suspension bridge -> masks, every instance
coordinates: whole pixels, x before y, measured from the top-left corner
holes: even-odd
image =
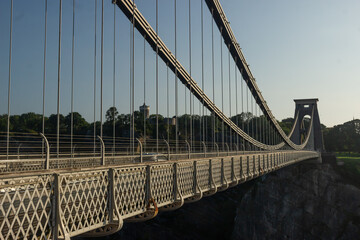
[[[43,12],[41,30],[42,65],[39,69],[40,79],[33,79],[43,86],[35,90],[41,98],[36,109],[42,109],[35,123],[26,129],[16,126],[18,117],[13,113],[16,92],[13,73],[17,67],[12,58],[17,46],[13,34],[17,26],[14,22],[18,5],[17,1],[8,0],[1,11],[9,11],[9,35],[1,34],[9,37],[8,81],[0,85],[7,90],[7,101],[0,103],[5,111],[0,137],[0,239],[69,239],[75,236],[106,236],[121,230],[124,223],[143,221],[156,217],[159,211],[170,211],[179,208],[185,203],[190,203],[300,161],[320,158],[323,147],[321,128],[317,105],[318,99],[296,99],[293,127],[290,132],[285,133],[272,113],[261,92],[218,0],[180,1],[167,2],[155,0],[150,4],[153,9],[152,26],[141,10],[149,13],[150,9],[141,9],[133,0],[87,1],[82,8],[76,6],[81,1],[38,1]],[[87,19],[93,41],[77,41],[83,31],[77,22],[85,5],[94,23]],[[79,122],[84,121],[75,110],[77,95],[86,90],[86,96],[91,96],[83,107],[88,120],[92,118],[93,123],[80,127]],[[165,12],[170,19],[164,32],[173,32],[173,36],[162,41],[160,16]],[[87,73],[84,89],[76,89],[80,69]],[[128,31],[119,32],[120,18],[128,22]],[[85,56],[78,57],[76,48],[86,44]],[[79,62],[91,61],[91,53],[93,57],[92,67],[80,68]],[[61,114],[64,102],[69,105],[70,114],[65,117]],[[48,35],[50,30],[58,37],[52,44]],[[64,66],[70,63],[67,76],[62,76]],[[69,49],[68,56],[64,61],[64,45]],[[110,106],[104,122],[104,105]],[[109,15],[112,19],[111,25],[113,33],[109,31]],[[58,14],[58,20],[54,20],[54,8]],[[155,111],[151,116],[149,102]],[[56,109],[49,118],[45,115]],[[64,83],[68,86],[64,96]],[[55,104],[48,104],[50,97]],[[20,57],[28,57],[24,51]],[[109,52],[103,48],[113,47]],[[54,88],[49,94],[49,85]],[[56,23],[58,32],[53,31]],[[55,73],[49,78],[49,71]],[[127,58],[124,63],[120,56]],[[134,107],[139,103],[139,111]]]

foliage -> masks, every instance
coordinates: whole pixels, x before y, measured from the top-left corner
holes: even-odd
[[[331,128],[326,128],[323,132],[325,147],[326,151],[337,152],[356,152],[360,153],[360,121],[359,119],[346,122],[343,124],[337,125]]]
[[[115,123],[115,135],[119,137],[130,137],[130,123],[134,120],[134,129],[135,137],[139,137],[156,138],[156,122],[158,118],[158,138],[165,138],[175,139],[177,133],[179,140],[189,139],[192,130],[193,140],[203,140],[204,132],[207,137],[206,141],[212,141],[214,135],[218,142],[222,139],[223,125],[222,121],[212,115],[202,117],[198,115],[182,115],[177,118],[178,128],[178,133],[175,126],[168,123],[162,115],[152,115],[146,120],[142,112],[136,111],[132,114],[119,114],[116,108],[110,107],[106,112],[106,120],[103,124],[103,134],[106,136],[112,136],[114,123]],[[321,125],[323,133],[325,148],[327,151],[338,152],[355,152],[360,153],[360,120],[353,120],[327,129],[324,125]],[[245,132],[267,143],[268,139],[264,139],[264,134],[268,136],[269,127],[264,116],[257,117],[249,113],[242,113],[231,117],[231,120],[239,126]],[[10,132],[22,132],[35,133],[42,132],[42,128],[43,118],[41,114],[31,112],[18,115],[10,115]],[[94,123],[89,123],[77,112],[73,112],[73,133],[76,135],[92,135],[94,130]],[[44,118],[45,134],[56,134],[58,118],[57,114],[53,114]],[[59,118],[60,122],[59,129],[61,134],[70,134],[71,130],[71,113],[64,116],[60,113]],[[287,118],[282,120],[279,124],[287,135],[292,129],[294,118]],[[4,114],[0,116],[0,132],[5,132],[7,129],[7,115]],[[96,135],[100,134],[101,123],[97,120],[96,124]],[[228,128],[224,126],[225,139],[229,140],[230,133]],[[309,119],[304,119],[305,127],[309,124]],[[145,123],[146,133],[144,133],[144,121]],[[199,131],[201,127],[202,131]]]
[[[282,128],[285,133],[286,134],[288,135],[292,129],[294,122],[294,118],[288,118],[284,119],[280,122],[279,123],[280,127]]]

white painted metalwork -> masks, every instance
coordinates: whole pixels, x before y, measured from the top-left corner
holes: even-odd
[[[87,233],[102,236],[118,231],[122,226],[123,221],[143,221],[156,216],[158,207],[161,210],[170,210],[180,207],[186,198],[192,201],[200,199],[203,195],[207,196],[250,179],[256,176],[261,176],[270,171],[301,161],[319,157],[319,153],[310,151],[286,151],[277,153],[261,153],[219,158],[161,162],[146,164],[134,164],[130,166],[98,167],[94,169],[47,171],[36,175],[28,173],[21,176],[17,174],[0,176],[0,239],[51,239],[55,238],[64,239]]]

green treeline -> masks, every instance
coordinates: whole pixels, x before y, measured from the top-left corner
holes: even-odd
[[[337,125],[331,128],[327,128],[323,129],[323,134],[325,146],[325,150],[332,152],[356,152],[360,153],[360,119],[354,119],[356,120],[349,121],[339,125]]]
[[[322,126],[325,149],[332,152],[360,152],[360,120],[354,120],[329,128]],[[106,113],[103,125],[103,136],[113,136],[113,131],[114,120],[115,118],[116,137],[130,137],[130,130],[131,114],[119,114],[116,108],[111,108]],[[267,139],[262,136],[269,132],[264,116],[259,117],[255,117],[250,113],[242,113],[238,115],[231,117],[232,121],[242,128],[245,132],[266,143]],[[38,133],[42,132],[42,115],[30,112],[19,115],[14,115],[10,116],[10,132],[34,133]],[[201,134],[205,134],[206,138],[205,141],[212,141],[214,120],[213,116],[209,115],[202,117],[193,114],[192,119],[192,128],[194,140],[198,140],[202,139]],[[156,115],[150,115],[148,119],[144,119],[143,112],[134,111],[134,127],[135,137],[144,137],[144,120],[146,124],[146,138],[156,138]],[[79,113],[73,112],[73,131],[75,135],[93,135],[94,127],[94,123],[88,123]],[[168,139],[166,138],[175,139],[175,126],[171,119],[165,119],[162,115],[158,115],[158,123],[159,138]],[[178,137],[180,140],[189,139],[191,129],[190,124],[190,115],[183,115],[178,117]],[[57,115],[53,114],[45,118],[45,134],[56,134],[57,130]],[[60,115],[60,134],[70,134],[71,130],[71,115],[70,113],[65,116]],[[283,130],[287,134],[292,130],[294,118],[286,118],[279,123]],[[215,117],[215,141],[221,141],[222,137],[222,122]],[[7,128],[7,114],[0,115],[0,132],[6,132]],[[225,125],[224,132],[225,141],[229,140],[229,130]],[[100,135],[100,121],[95,122],[96,134]]]
[[[214,134],[213,127],[214,123],[214,119],[212,115],[207,115],[203,117],[196,115],[181,115],[177,119],[173,118],[167,119],[162,115],[158,115],[158,136],[162,139],[175,139],[177,133],[180,140],[189,139],[191,130],[195,141],[202,139],[206,141],[212,141]],[[115,123],[115,135],[118,137],[130,137],[130,123],[133,117],[129,114],[119,114],[116,108],[111,107],[106,112],[103,124],[103,136],[113,136],[113,127]],[[33,133],[38,133],[42,132],[42,115],[31,112],[18,115],[10,115],[10,132]],[[231,120],[243,129],[247,133],[259,139],[269,131],[269,127],[265,127],[266,120],[264,116],[256,117],[249,113],[242,113],[238,115],[231,117]],[[134,117],[134,127],[135,137],[144,137],[144,120],[146,125],[146,138],[156,138],[156,124],[157,118],[155,114],[149,116],[149,118],[145,119],[143,113],[139,111],[135,111],[133,115]],[[73,131],[74,135],[94,135],[94,123],[87,122],[78,112],[73,112]],[[57,115],[53,114],[44,118],[45,134],[57,134]],[[70,113],[65,116],[60,114],[59,118],[60,122],[59,126],[60,130],[60,134],[70,134],[71,130],[71,115]],[[222,141],[222,122],[215,117],[215,141]],[[7,114],[0,115],[0,132],[6,132],[7,128]],[[224,125],[224,140],[228,142],[230,134],[229,128]],[[95,124],[96,134],[100,134],[100,123],[98,120]],[[178,132],[176,133],[175,121],[178,120]],[[192,122],[192,127],[190,127],[190,118]],[[235,140],[235,134],[231,135]],[[206,135],[205,139],[202,135]]]

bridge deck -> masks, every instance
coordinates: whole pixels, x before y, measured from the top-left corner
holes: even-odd
[[[170,210],[180,207],[185,202],[198,201],[201,197],[209,195],[283,167],[303,160],[315,158],[319,156],[317,152],[305,151],[283,151],[274,153],[259,153],[178,161],[168,161],[144,164],[138,164],[77,169],[48,170],[41,173],[24,173],[20,175],[15,173],[0,176],[0,239],[50,239],[59,233],[59,237],[64,239],[89,232],[94,235],[106,235],[119,230],[122,226],[123,221],[143,221],[154,217],[158,210]]]

